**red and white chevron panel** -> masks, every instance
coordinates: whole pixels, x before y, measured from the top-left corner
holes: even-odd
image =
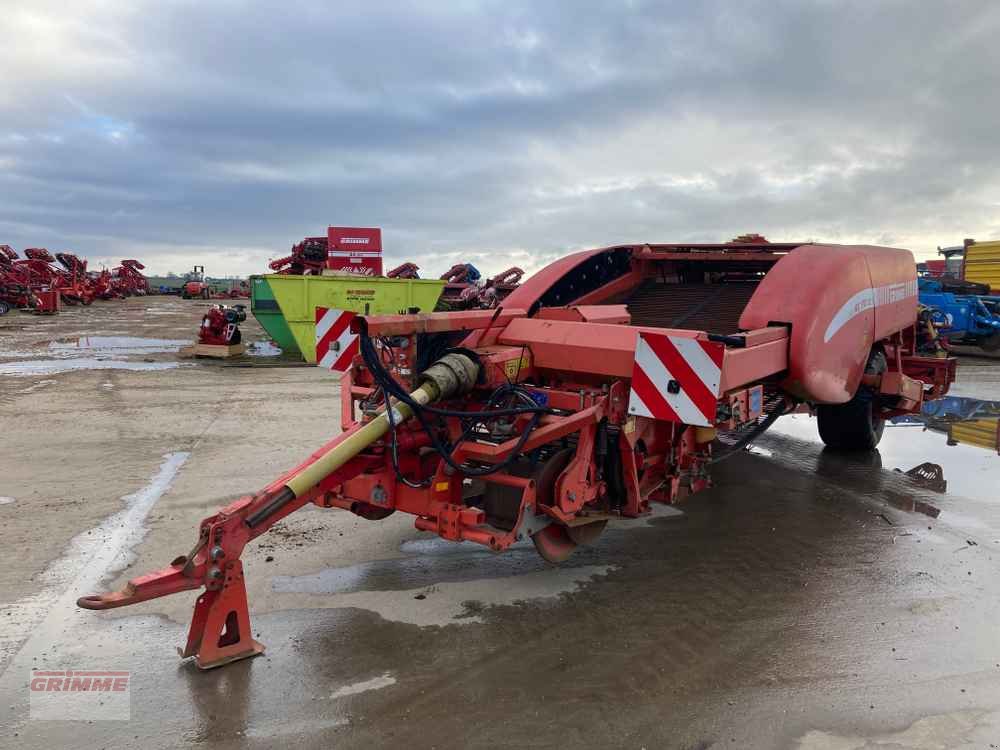
[[[629,413],[634,415],[698,426],[711,426],[715,424],[717,403],[720,393],[721,371],[724,355],[724,344],[683,337],[641,332],[638,336],[628,409]]]
[[[316,357],[318,366],[335,371],[343,372],[349,369],[353,358],[359,351],[359,336],[350,331],[350,325],[357,313],[337,309],[317,307],[315,311],[316,327]]]

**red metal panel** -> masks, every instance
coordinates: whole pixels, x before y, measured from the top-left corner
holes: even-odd
[[[526,316],[526,310],[505,307],[497,310],[473,310],[453,312],[425,313],[414,315],[380,315],[364,316],[371,336],[405,335],[415,333],[449,332],[493,328],[500,330],[512,320]],[[353,322],[352,331],[359,332],[358,322]]]
[[[755,382],[788,369],[789,355],[789,342],[786,337],[744,348],[727,348],[720,387],[723,392]]]
[[[791,393],[807,400],[823,403],[842,403],[848,401],[856,391],[875,337],[874,292],[867,259],[869,255],[886,249],[868,247],[808,245],[796,249],[778,261],[761,282],[740,318],[739,325],[742,329],[762,328],[777,323],[789,324],[791,328],[788,375],[781,385]]]
[[[520,318],[512,321],[498,338],[501,343],[511,345],[527,345],[532,353],[533,367],[577,373],[631,378],[637,334],[640,330],[695,339],[699,331],[671,331],[667,329],[645,328],[607,324],[583,323]]]
[[[548,265],[534,274],[510,294],[505,300],[505,304],[526,309],[532,306],[551,287],[573,269],[591,257],[603,252],[609,248],[600,248],[574,253],[564,257]]]
[[[875,291],[874,324],[876,340],[888,337],[897,332],[914,324],[917,314],[918,295],[916,269],[913,257],[909,251],[891,248],[868,248],[867,261],[872,280],[872,285]]]
[[[379,276],[383,275],[381,232],[380,228],[332,227],[328,227],[328,253],[327,268],[368,276]]]
[[[573,321],[574,322],[589,322],[615,324],[628,324],[631,319],[626,305],[576,305],[577,306],[543,308],[535,315],[536,319]]]

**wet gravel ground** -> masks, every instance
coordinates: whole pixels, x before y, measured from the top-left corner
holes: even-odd
[[[188,549],[200,519],[238,493],[253,489],[323,441],[335,424],[336,387],[313,368],[227,370],[197,364],[163,371],[82,371],[0,375],[0,416],[6,429],[30,412],[33,426],[0,454],[0,539],[8,552],[0,593],[0,634],[7,645],[0,662],[0,746],[23,747],[406,747],[859,748],[1000,748],[1000,463],[996,442],[1000,384],[995,362],[963,361],[955,396],[924,417],[888,425],[878,453],[860,457],[825,452],[808,417],[785,417],[750,450],[716,466],[714,488],[649,519],[612,524],[596,545],[553,568],[526,546],[498,556],[471,545],[452,545],[414,531],[405,517],[366,523],[339,511],[304,510],[246,554],[255,635],[268,646],[264,656],[205,673],[177,658],[194,595],[184,594],[112,613],[82,612],[72,602],[136,556],[111,582],[145,571]],[[30,719],[28,682],[33,669],[124,669],[131,672],[131,720],[42,721]],[[201,314],[173,299],[168,323],[136,331],[144,315],[106,335],[170,339]],[[67,414],[74,402],[100,427],[89,429]],[[169,363],[169,352],[125,355]],[[89,410],[101,398],[121,409]],[[1,349],[28,351],[23,339]],[[87,529],[103,541],[87,546]]]

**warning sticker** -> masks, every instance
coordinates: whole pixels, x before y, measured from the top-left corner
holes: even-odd
[[[504,367],[506,375],[508,379],[516,379],[521,370],[530,368],[531,364],[530,353],[526,352],[518,358],[506,361]]]

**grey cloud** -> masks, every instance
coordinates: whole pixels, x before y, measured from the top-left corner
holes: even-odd
[[[11,42],[0,77],[0,242],[72,249],[95,258],[138,256],[160,272],[200,261],[221,273],[255,272],[299,238],[333,223],[382,225],[390,261],[417,260],[427,273],[439,273],[461,256],[491,272],[513,263],[531,269],[573,248],[623,241],[716,240],[751,230],[776,238],[895,242],[924,253],[967,236],[1000,236],[997,132],[1000,11],[991,3],[816,2],[708,3],[617,2],[263,3],[28,3],[15,0],[7,16]]]

